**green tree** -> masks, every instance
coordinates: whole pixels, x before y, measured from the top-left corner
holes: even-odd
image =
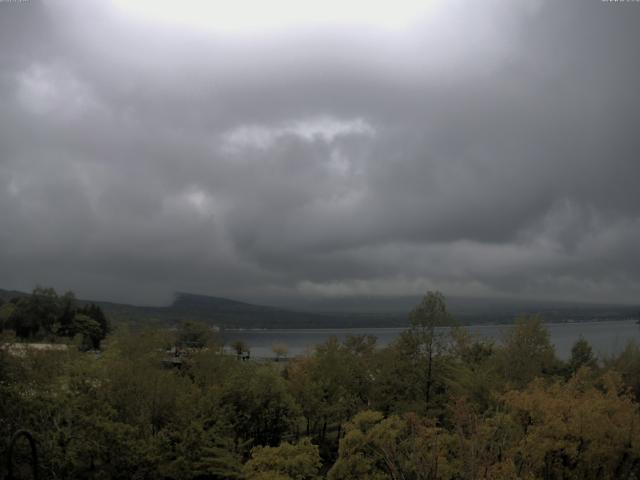
[[[90,317],[80,313],[74,314],[72,325],[72,331],[81,338],[80,349],[85,350],[98,349],[100,345],[100,342],[103,337],[102,329],[97,321]]]
[[[177,342],[181,347],[199,348],[210,347],[214,345],[216,341],[216,336],[209,325],[205,324],[206,323],[190,320],[185,320],[179,327],[177,335]]]
[[[538,376],[556,373],[558,365],[554,352],[554,348],[549,339],[549,333],[538,316],[523,316],[518,318],[515,325],[506,332],[503,341],[503,345],[498,358],[499,368],[504,378],[512,384],[518,387],[524,386]]]
[[[299,409],[293,398],[289,392],[285,381],[277,370],[272,365],[259,365],[252,362],[238,363],[233,375],[229,376],[220,387],[220,404],[233,427],[236,439],[240,443],[248,442],[247,447],[262,445],[277,446],[284,436],[299,419]]]
[[[453,362],[451,376],[449,383],[453,395],[469,400],[476,410],[484,411],[489,408],[494,402],[500,381],[499,375],[495,368],[495,347],[493,343],[476,335],[472,335],[469,331],[461,327],[454,327],[452,331],[452,348]]]
[[[232,441],[214,428],[206,429],[202,422],[192,421],[186,425],[179,424],[172,428],[164,428],[153,440],[154,451],[151,458],[153,464],[157,465],[158,473],[164,478],[180,480],[202,479],[217,480],[229,480],[242,478],[242,465],[240,456],[234,451]]]
[[[385,418],[380,412],[370,411],[362,411],[346,424],[344,436],[340,442],[338,459],[328,473],[328,480],[356,480],[364,478],[374,480],[401,479],[407,478],[416,479],[453,479],[452,470],[446,455],[446,446],[450,437],[443,429],[436,427],[413,414],[402,417],[395,415]]]
[[[97,322],[100,326],[101,336],[100,340],[103,340],[110,333],[111,329],[110,323],[100,306],[92,303],[84,306],[78,309],[77,312],[85,315],[91,318]]]
[[[580,368],[585,367],[594,368],[598,365],[590,344],[583,338],[578,339],[572,347],[571,353],[571,357],[568,364],[570,374],[575,374]]]
[[[60,315],[61,308],[58,295],[53,288],[35,287],[29,300],[29,313],[39,318],[40,327],[47,333],[57,333],[54,328]]]
[[[321,466],[321,460],[318,447],[312,444],[310,438],[304,438],[296,444],[285,442],[276,447],[257,447],[252,450],[250,460],[245,464],[244,472],[246,480],[313,480],[318,478],[318,472]]]
[[[8,302],[0,306],[0,333],[6,328],[10,328],[13,315],[16,309],[16,304]]]
[[[60,306],[58,301],[58,297],[54,289],[48,288],[36,287],[30,296],[19,298],[15,304],[16,307],[9,321],[9,327],[15,330],[17,336],[23,338],[32,338],[38,335],[44,335],[56,333],[55,330],[56,323],[60,315]]]
[[[373,377],[375,381],[372,386],[372,406],[386,414],[414,411],[426,411],[425,395],[426,364],[423,353],[414,337],[405,331],[398,339],[385,348],[381,349],[373,359],[371,367]],[[440,376],[442,369],[435,368],[439,385]]]
[[[439,292],[428,291],[422,300],[410,313],[411,326],[408,333],[415,344],[419,353],[423,357],[425,365],[424,380],[424,397],[427,408],[430,406],[434,376],[434,358],[441,353],[443,347],[442,334],[438,333],[436,327],[448,326],[452,324],[452,318],[447,309],[444,296]]]
[[[365,352],[359,353],[340,343],[336,337],[332,336],[325,342],[317,346],[312,356],[294,361],[288,371],[290,389],[301,408],[306,420],[307,435],[313,435],[323,449],[327,446],[327,432],[334,426],[339,437],[341,425],[368,402],[370,394],[372,380],[367,363]],[[346,340],[351,346],[355,340]],[[332,438],[331,443],[336,443]]]
[[[71,337],[75,335],[73,324],[74,322],[74,317],[78,310],[74,293],[69,291],[58,298],[59,308],[59,315],[56,321],[56,335]],[[79,313],[87,313],[82,311]]]
[[[122,330],[110,338],[109,348],[104,351],[99,363],[102,375],[100,393],[117,413],[114,419],[133,426],[146,435],[155,435],[168,425],[175,421],[179,414],[177,406],[183,397],[190,395],[195,386],[188,376],[162,367],[166,348],[174,340],[168,331],[148,331],[140,333],[133,333]]]

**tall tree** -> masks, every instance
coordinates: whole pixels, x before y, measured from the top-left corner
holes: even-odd
[[[77,308],[75,296],[73,292],[69,291],[58,298],[60,314],[56,322],[57,324],[57,334],[63,336],[74,336],[73,327],[73,321]]]
[[[443,346],[442,335],[436,329],[437,327],[448,326],[452,325],[452,318],[447,309],[445,299],[442,293],[435,291],[428,291],[425,295],[422,300],[410,313],[410,319],[411,325],[408,333],[415,343],[419,353],[424,359],[426,366],[424,377],[424,388],[425,402],[428,409],[431,399],[433,381],[433,377],[434,357],[439,354]]]
[[[11,328],[11,320],[14,313],[16,309],[16,304],[9,302],[3,304],[0,308],[0,333],[6,328]]]

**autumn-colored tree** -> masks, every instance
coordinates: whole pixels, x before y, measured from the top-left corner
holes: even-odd
[[[511,447],[508,453],[517,468],[518,476],[526,478],[572,479],[586,480],[636,478],[640,472],[640,417],[637,404],[625,393],[619,378],[610,374],[604,377],[599,386],[593,385],[590,375],[579,373],[566,384],[556,383],[548,385],[540,378],[523,391],[510,391],[505,396],[505,405],[516,420],[522,432],[520,439]]]
[[[502,411],[497,411],[490,415],[482,414],[477,411],[477,406],[469,402],[464,398],[460,397],[450,404],[451,416],[451,439],[448,445],[448,457],[451,463],[455,478],[465,479],[502,480],[509,480],[517,478],[514,461],[508,454],[510,448],[520,437],[521,431],[515,420],[508,414]]]
[[[615,356],[605,359],[605,366],[610,369],[618,372],[621,376],[625,384],[634,391],[636,400],[640,400],[640,345],[634,340],[630,340],[622,352]]]
[[[455,327],[443,343],[433,343],[429,409],[425,408],[429,328],[407,333],[389,346],[377,348],[373,336],[331,338],[308,355],[292,358],[284,368],[256,361],[239,362],[219,349],[193,349],[181,368],[166,368],[166,349],[176,343],[174,330],[131,331],[123,327],[110,335],[99,357],[71,347],[54,350],[0,348],[0,451],[6,451],[8,438],[19,428],[28,428],[37,438],[44,478],[279,479],[318,478],[326,471],[329,479],[495,480],[532,479],[567,480],[640,478],[640,418],[635,393],[640,389],[640,348],[633,343],[598,367],[587,342],[578,342],[567,365],[556,360],[544,326],[536,319],[526,318],[513,328],[502,345],[494,345]],[[64,314],[74,310],[75,330],[98,334],[102,325],[67,298]],[[40,323],[35,337],[48,338],[62,321],[55,321],[49,334]],[[20,298],[0,307],[2,313],[19,308]],[[7,476],[6,465],[0,461],[0,478]],[[443,331],[433,327],[436,338]]]

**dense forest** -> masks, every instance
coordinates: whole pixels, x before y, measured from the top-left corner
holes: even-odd
[[[429,291],[409,315],[410,327],[391,345],[381,348],[373,336],[352,336],[340,343],[333,337],[306,356],[277,361],[243,360],[244,356],[225,353],[214,332],[203,325],[185,321],[178,329],[132,330],[121,327],[112,332],[99,306],[77,305],[72,295],[57,296],[52,290],[39,289],[31,296],[0,305],[3,338],[0,353],[0,449],[6,453],[13,434],[22,429],[29,430],[37,442],[39,479],[298,479],[631,479],[640,477],[640,347],[632,342],[617,356],[596,359],[587,341],[577,341],[567,362],[557,359],[544,324],[535,316],[522,316],[498,344],[475,338],[455,323],[441,294]],[[31,479],[28,445],[21,438],[12,454],[15,473]],[[69,347],[11,349],[12,343],[20,341],[61,342]],[[8,464],[1,462],[0,479],[7,475]],[[445,333],[436,326],[454,325]]]

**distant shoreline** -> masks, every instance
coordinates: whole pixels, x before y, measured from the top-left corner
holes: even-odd
[[[317,332],[328,331],[349,331],[347,330],[359,331],[364,329],[387,330],[402,330],[410,328],[410,324],[405,326],[391,326],[387,327],[369,326],[347,327],[328,327],[320,328],[299,326],[301,327],[277,328],[244,328],[232,327],[230,328],[220,327],[220,332],[275,332],[298,331],[313,331]],[[604,319],[576,320],[566,320],[564,321],[558,320],[542,321],[546,325],[579,324],[598,323],[629,322],[637,322],[637,319],[631,317],[623,319],[618,318]],[[437,327],[440,328],[450,328],[455,326],[464,327],[474,327],[478,328],[487,327],[495,327],[512,325],[516,323],[516,319],[510,322],[474,323],[456,323],[450,326]]]

